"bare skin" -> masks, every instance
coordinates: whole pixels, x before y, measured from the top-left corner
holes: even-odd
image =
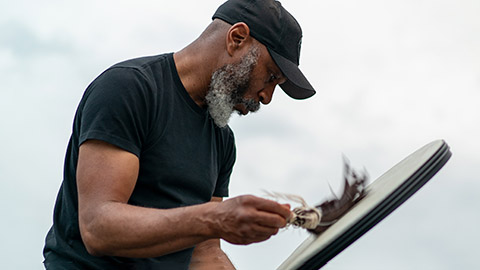
[[[204,241],[196,245],[191,260],[189,267],[190,270],[199,270],[222,269],[235,269],[233,264],[224,252],[220,249],[220,239],[217,238]],[[211,201],[221,202],[223,198],[214,197]]]
[[[135,155],[102,141],[90,140],[80,145],[77,173],[80,233],[88,252],[94,256],[154,257],[196,246],[192,260],[191,269],[219,269],[213,267],[221,265],[225,269],[235,269],[220,248],[220,238],[235,244],[246,244],[263,241],[276,234],[278,230],[286,225],[286,220],[291,214],[289,205],[283,205],[273,201],[247,195],[237,197],[223,201],[219,198],[212,198],[211,202],[193,206],[170,209],[157,209],[134,206],[127,203],[135,186],[139,170],[139,160]],[[193,100],[200,106],[205,106],[205,97],[212,72],[225,64],[237,61],[246,53],[251,46],[260,46],[260,58],[254,72],[251,85],[244,96],[266,104],[271,101],[275,85],[286,81],[264,46],[250,36],[248,25],[241,23],[231,26],[216,19],[208,29],[194,42],[173,56],[182,82]],[[241,105],[235,108],[245,114],[249,113]]]

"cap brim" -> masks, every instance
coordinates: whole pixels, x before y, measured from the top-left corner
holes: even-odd
[[[295,99],[305,99],[313,96],[316,92],[313,87],[308,81],[296,64],[285,58],[279,54],[269,48],[267,48],[272,58],[287,79],[285,83],[281,84],[280,86],[286,94]]]

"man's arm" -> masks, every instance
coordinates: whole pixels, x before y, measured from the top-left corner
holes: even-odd
[[[234,270],[235,268],[231,261],[223,251],[220,246],[220,239],[211,239],[197,244],[194,250],[189,267],[190,270],[202,270],[219,269]],[[217,197],[213,197],[211,201],[217,202],[221,202],[223,198]]]
[[[127,257],[155,257],[187,248],[210,239],[221,238],[235,244],[247,244],[265,240],[277,233],[279,228],[284,227],[291,211],[287,207],[272,201],[250,196],[242,196],[219,202],[210,202],[198,205],[168,209],[157,209],[135,206],[127,204],[136,183],[139,170],[139,160],[135,155],[105,142],[90,139],[80,146],[77,170],[77,178],[79,213],[79,223],[82,239],[89,253],[98,256],[105,255]]]

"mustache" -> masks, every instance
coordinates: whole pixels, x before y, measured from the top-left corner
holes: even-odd
[[[260,108],[260,102],[257,101],[253,99],[243,99],[242,105],[243,104],[247,110],[251,112],[257,112]]]

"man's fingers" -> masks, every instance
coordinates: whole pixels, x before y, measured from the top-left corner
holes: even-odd
[[[256,234],[255,237],[260,237],[264,236],[265,237],[269,237],[278,233],[279,228],[273,228],[255,224],[255,225],[252,226],[255,233]]]
[[[273,213],[281,216],[285,219],[288,219],[291,215],[290,207],[287,203],[287,205],[283,205],[271,200],[261,198],[252,196],[252,203],[254,203],[254,205],[258,210]]]
[[[273,235],[277,234],[279,229],[277,228],[271,228],[255,224],[253,224],[249,226],[247,230],[239,231],[237,237],[232,238],[231,241],[233,243],[244,244],[248,244],[258,242],[260,242],[268,239]]]
[[[290,210],[290,205],[286,204],[280,204],[274,201],[265,199],[250,195],[244,195],[221,202],[218,209],[222,209],[218,215],[222,221],[220,224],[220,237],[232,243],[245,244],[263,241],[270,238],[273,235],[277,233],[279,229],[285,227],[288,219],[292,214]]]
[[[282,228],[286,226],[286,219],[283,217],[277,214],[266,212],[258,212],[253,221],[257,224],[264,227],[275,228]]]

